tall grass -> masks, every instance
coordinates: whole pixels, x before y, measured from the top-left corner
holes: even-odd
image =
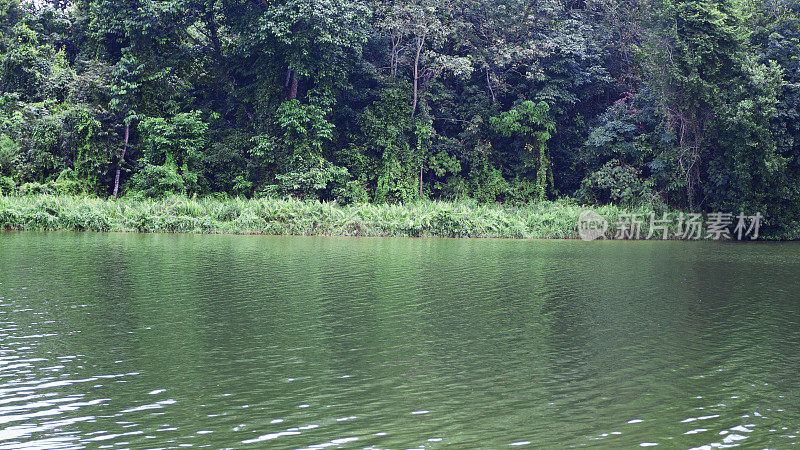
[[[0,230],[59,230],[180,233],[220,233],[243,234],[425,237],[532,238],[577,238],[578,215],[586,208],[569,201],[544,202],[517,207],[472,202],[449,202],[427,201],[404,205],[388,204],[362,204],[343,206],[332,203],[286,199],[191,199],[183,197],[172,197],[161,200],[125,199],[112,200],[66,196],[37,195],[33,196],[0,196]],[[614,223],[622,214],[633,212],[649,214],[649,209],[625,210],[611,205],[593,209]]]

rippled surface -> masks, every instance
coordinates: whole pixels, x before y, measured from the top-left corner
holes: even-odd
[[[572,242],[251,237],[47,233],[0,233],[0,448],[176,448],[181,446],[252,448],[480,448],[576,446],[629,447],[653,445],[669,448],[744,446],[782,448],[800,442],[800,244],[725,245],[673,242]]]

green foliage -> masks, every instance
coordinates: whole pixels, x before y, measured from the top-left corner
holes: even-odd
[[[303,105],[296,99],[282,103],[276,112],[276,118],[283,149],[280,159],[274,160],[282,168],[294,168],[300,165],[305,161],[322,155],[323,145],[331,140],[333,125],[326,120],[324,111],[319,107],[312,105]]]
[[[340,204],[344,205],[369,203],[369,195],[366,188],[358,181],[347,181],[343,187],[333,190],[333,193],[336,197],[336,201]]]
[[[186,192],[186,184],[183,177],[178,172],[174,165],[157,165],[147,164],[132,177],[128,184],[128,191],[152,198],[161,198],[167,195],[174,194],[182,194]]]
[[[15,192],[16,188],[16,183],[12,177],[4,176],[0,176],[0,195],[9,195]]]
[[[521,207],[505,207],[498,205],[480,205],[473,201],[455,202],[422,201],[405,205],[356,203],[347,206],[310,200],[262,198],[249,200],[240,198],[222,199],[209,198],[193,199],[180,196],[168,196],[158,200],[131,198],[108,200],[41,194],[21,197],[0,195],[0,229],[37,230],[76,230],[184,233],[226,233],[249,234],[423,237],[530,238],[578,238],[578,217],[585,207],[568,201],[543,202]],[[645,208],[627,210],[611,206],[597,207],[598,213],[615,222],[625,213],[649,214],[652,210]]]
[[[534,196],[539,201],[546,200],[554,185],[551,159],[547,147],[547,142],[555,131],[555,125],[549,117],[549,107],[547,103],[541,102],[524,101],[509,111],[503,113],[498,117],[492,117],[489,122],[500,134],[506,137],[519,137],[524,144],[524,149],[532,158],[536,167]]]
[[[588,204],[615,204],[625,206],[635,206],[646,202],[654,198],[648,181],[642,179],[641,174],[638,170],[617,160],[612,160],[583,180],[577,195],[579,200]]]
[[[18,145],[10,138],[4,134],[0,134],[0,175],[14,175],[18,169],[17,162],[19,151]]]
[[[43,183],[54,180],[66,169],[74,171],[82,186],[82,191],[89,193],[99,193],[104,191],[105,177],[111,162],[111,150],[107,145],[101,123],[94,115],[92,111],[83,106],[71,106],[48,103],[39,103],[16,106],[11,114],[0,113],[0,128],[3,128],[5,137],[0,137],[0,172],[14,176],[23,182],[32,181]]]
[[[386,84],[378,93],[378,97],[358,117],[359,128],[357,135],[355,145],[341,151],[336,155],[347,167],[351,167],[350,174],[363,186],[368,186],[372,192],[372,198],[376,203],[406,201],[417,198],[419,190],[419,165],[421,157],[419,149],[430,140],[430,131],[424,125],[416,126],[417,135],[415,137],[415,122],[411,116],[411,102],[408,82]]]
[[[170,118],[148,117],[140,120],[139,127],[141,150],[146,161],[151,164],[168,165],[179,167],[185,164],[195,168],[202,159],[206,142],[206,134],[208,126],[203,120],[201,111],[193,111],[186,113],[180,113]]]
[[[469,175],[472,185],[472,196],[479,201],[484,202],[494,202],[510,195],[510,186],[503,176],[500,170],[490,165],[488,162],[484,161],[481,165],[474,165]]]
[[[76,195],[85,194],[87,193],[86,184],[86,179],[80,176],[80,174],[71,169],[68,168],[63,170],[55,180],[49,183],[53,188],[54,192],[62,194]]]
[[[348,172],[345,168],[331,165],[323,160],[318,160],[316,164],[301,172],[292,172],[276,176],[278,184],[269,186],[264,190],[264,194],[270,196],[290,196],[301,199],[327,199],[344,189],[348,181]]]
[[[189,113],[181,113],[169,118],[144,118],[139,123],[139,132],[141,136],[141,148],[145,165],[141,171],[130,180],[132,190],[144,192],[146,196],[157,197],[169,193],[196,192],[201,189],[199,184],[206,143],[207,124],[203,121],[200,110]],[[162,187],[166,190],[161,194],[156,191]]]
[[[51,183],[45,184],[36,182],[29,182],[21,185],[18,190],[19,195],[24,196],[29,196],[47,194],[45,195],[55,194],[56,192]]]
[[[45,192],[108,196],[119,183],[127,194],[160,198],[170,194],[257,197],[261,195],[328,200],[343,204],[378,203],[383,208],[429,199],[455,199],[515,205],[543,202],[577,191],[583,201],[703,210],[762,211],[772,232],[789,237],[800,222],[800,6],[790,1],[759,3],[733,0],[551,1],[494,0],[444,1],[283,0],[279,1],[186,0],[141,1],[79,0],[70,3],[0,0],[0,175],[4,192]],[[454,212],[437,211],[426,226],[457,236],[474,230]],[[136,229],[190,230],[203,225],[193,219],[161,223],[144,213]],[[265,218],[251,211],[236,218],[243,224],[261,224]],[[56,220],[40,214],[30,222],[46,228]],[[416,222],[406,233],[414,236],[422,230]],[[76,227],[94,223],[76,219]]]

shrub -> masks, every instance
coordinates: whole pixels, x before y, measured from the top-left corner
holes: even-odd
[[[52,194],[56,193],[54,187],[50,184],[43,184],[36,182],[28,182],[30,183],[25,183],[20,186],[18,191],[21,196],[26,196],[44,194]]]
[[[611,160],[597,171],[591,174],[583,180],[577,194],[578,199],[588,204],[605,204],[612,203],[629,206],[637,205],[645,202],[652,203],[656,196],[652,191],[649,183],[641,178],[638,170],[631,166],[623,163],[618,160]]]
[[[347,185],[349,174],[346,168],[340,167],[323,160],[319,160],[314,165],[303,171],[291,172],[277,176],[277,184],[266,187],[263,192],[266,196],[289,196],[302,199],[319,198],[324,199],[343,192]]]
[[[169,165],[157,166],[158,165],[147,164],[144,168],[134,175],[128,183],[128,189],[133,192],[138,193],[146,197],[157,198],[162,198],[170,194],[184,194],[186,190],[183,178],[173,166]]]
[[[349,181],[342,187],[334,189],[333,194],[337,199],[338,203],[343,205],[365,203],[369,202],[369,196],[366,188],[358,181],[352,180],[354,181]]]
[[[71,169],[64,169],[59,175],[57,179],[52,184],[53,190],[58,193],[62,194],[77,195],[86,192],[86,188],[85,183],[79,180],[76,173]]]
[[[13,179],[14,178],[4,176],[0,176],[0,195],[9,195],[14,192],[16,188],[16,184]]]
[[[0,176],[4,175],[11,175],[17,170],[17,157],[19,150],[18,145],[10,138],[4,134],[0,134]]]
[[[209,198],[197,200],[178,195],[156,200],[131,197],[110,200],[61,195],[32,195],[28,196],[0,196],[0,229],[37,230],[67,230],[261,234],[289,235],[400,236],[550,238],[576,238],[578,217],[585,207],[561,200],[554,202],[548,201],[514,207],[499,205],[479,205],[474,200],[457,203],[426,201],[404,204],[355,204],[346,206],[316,201],[301,201],[294,199],[264,199],[248,200],[237,198],[220,200]],[[613,223],[624,213],[648,214],[653,210],[645,206],[634,210],[611,206],[601,206],[596,211]],[[46,185],[29,184],[26,189],[41,188]]]

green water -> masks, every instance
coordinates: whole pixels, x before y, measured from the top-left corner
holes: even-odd
[[[670,242],[593,242],[148,235],[0,232],[0,448],[175,448],[182,446],[221,448],[477,448],[594,446],[615,448],[657,444],[662,448],[741,445],[753,448],[784,448],[800,441],[800,244],[733,244]]]

